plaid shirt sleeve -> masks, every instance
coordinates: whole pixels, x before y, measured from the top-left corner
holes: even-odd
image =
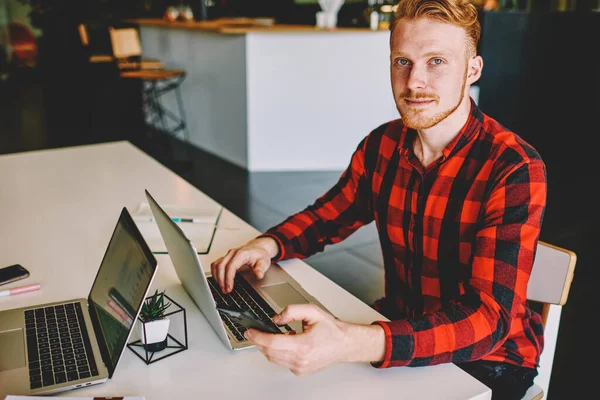
[[[365,175],[364,157],[367,138],[364,138],[355,151],[348,166],[336,184],[313,204],[288,218],[281,223],[271,228],[258,237],[271,237],[277,241],[279,248],[279,254],[275,257],[275,261],[293,258],[302,259],[322,251],[326,245],[340,242],[364,225],[373,221],[372,204],[372,193]]]

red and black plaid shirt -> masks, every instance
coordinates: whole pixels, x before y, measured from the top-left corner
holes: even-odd
[[[267,231],[264,235],[275,238],[281,249],[277,259],[304,258],[323,250],[326,245],[340,242],[362,226],[375,220],[378,229],[385,267],[385,296],[373,305],[391,322],[378,321],[386,333],[386,352],[384,360],[378,367],[403,366],[424,366],[450,362],[459,363],[481,359],[504,362],[531,368],[537,367],[543,343],[541,316],[527,307],[526,292],[546,204],[546,168],[537,151],[522,139],[482,113],[472,100],[471,115],[459,134],[443,151],[442,157],[424,169],[412,151],[416,132],[403,126],[401,119],[392,121],[377,128],[362,141],[353,155],[349,166],[336,185],[310,206]]]

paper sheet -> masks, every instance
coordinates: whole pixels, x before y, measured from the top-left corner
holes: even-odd
[[[205,254],[209,252],[213,238],[215,229],[215,225],[211,223],[195,223],[181,222],[177,224],[182,230],[186,236],[194,245],[198,254]],[[147,221],[143,222],[136,221],[136,224],[147,243],[153,253],[168,253],[166,246],[156,223]]]
[[[200,207],[196,206],[164,205],[163,210],[174,220],[194,246],[199,254],[205,254],[209,252],[210,248],[218,221],[223,208],[219,205],[205,206]],[[154,216],[148,202],[142,202],[132,216],[141,233],[153,253],[162,254],[168,253],[158,227],[154,220]]]
[[[69,397],[69,400],[146,400],[143,396],[141,397],[137,396],[133,397],[129,396],[125,397],[112,396],[114,397]],[[5,396],[5,400],[37,400],[60,399],[64,399],[64,397],[43,396],[31,396],[11,395]]]

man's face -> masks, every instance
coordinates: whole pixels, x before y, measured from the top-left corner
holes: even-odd
[[[465,98],[468,67],[467,42],[466,32],[460,27],[426,18],[421,18],[414,20],[401,20],[393,31],[390,42],[391,58],[391,79],[393,95],[399,112],[405,125],[414,129],[427,129],[433,127],[453,113],[461,104]]]

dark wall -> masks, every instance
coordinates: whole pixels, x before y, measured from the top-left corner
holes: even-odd
[[[514,12],[491,12],[483,14],[483,29],[480,50],[485,63],[480,83],[480,105],[483,111],[496,119],[534,145],[548,162],[551,172],[574,175],[587,166],[593,155],[589,141],[598,134],[597,116],[600,111],[600,69],[595,61],[600,55],[600,13],[558,12],[528,13]]]
[[[595,145],[600,129],[597,122],[600,111],[600,69],[596,61],[600,55],[600,13],[565,12],[561,13],[542,12],[532,13],[504,12],[484,13],[481,52],[484,59],[483,75],[481,79],[479,105],[483,111],[520,135],[538,149],[547,167],[548,188],[547,205],[540,236],[541,240],[572,250],[577,254],[577,265],[567,304],[563,311],[549,390],[549,399],[563,399],[593,381],[592,371],[573,371],[573,365],[580,364],[588,353],[593,339],[580,305],[587,304],[594,294],[586,288],[587,282],[598,282],[599,276],[595,252],[591,249],[600,239],[595,214],[598,208],[596,198],[597,167]]]

